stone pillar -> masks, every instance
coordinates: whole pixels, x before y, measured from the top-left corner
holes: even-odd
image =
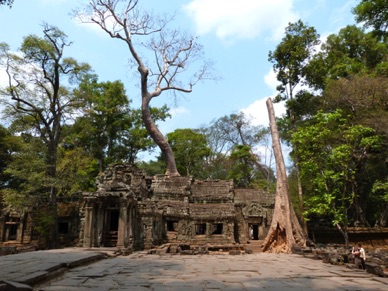
[[[118,229],[118,234],[117,245],[115,245],[119,248],[123,248],[128,246],[128,235],[127,230],[128,216],[127,218],[128,209],[127,200],[125,199],[121,199],[120,202],[119,216]]]
[[[85,213],[84,232],[83,247],[89,247],[89,248],[93,246],[93,206],[92,199],[86,198]]]
[[[127,232],[128,236],[126,241],[127,245],[127,247],[133,247],[133,214],[133,204],[131,203],[128,208],[128,217]]]
[[[22,244],[23,242],[24,233],[25,229],[24,224],[25,218],[25,214],[24,212],[21,216],[20,214],[20,218],[18,226],[17,235],[17,241]]]
[[[99,202],[99,205],[96,219],[97,221],[97,227],[96,225],[97,231],[97,241],[93,244],[99,247],[103,247],[104,245],[105,235],[104,230],[105,232],[104,225],[104,221],[105,209],[103,203],[104,202]]]

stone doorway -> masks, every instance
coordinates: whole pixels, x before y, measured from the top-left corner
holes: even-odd
[[[257,224],[249,224],[248,228],[249,230],[249,239],[252,240],[259,240],[259,225]]]
[[[107,209],[105,213],[105,221],[104,225],[105,233],[103,240],[103,245],[109,247],[116,247],[118,238],[118,234],[119,214],[119,209]]]
[[[5,223],[4,228],[3,241],[15,241],[18,239],[18,235],[20,222],[20,218],[13,217],[9,217]]]

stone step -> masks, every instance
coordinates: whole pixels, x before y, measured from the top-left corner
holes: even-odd
[[[252,252],[253,253],[257,253],[262,252],[262,248],[263,240],[250,240],[245,246],[246,250],[248,250]]]

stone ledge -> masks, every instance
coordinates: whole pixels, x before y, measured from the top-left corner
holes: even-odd
[[[388,277],[388,274],[385,274],[381,266],[377,264],[365,262],[366,271],[369,273],[374,274],[380,277]]]

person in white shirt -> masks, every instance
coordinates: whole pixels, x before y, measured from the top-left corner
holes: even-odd
[[[361,244],[359,243],[357,247],[353,247],[352,254],[354,255],[355,259],[355,264],[359,266],[359,268],[363,269],[364,270],[366,269],[365,264],[366,257],[365,250],[363,249]]]

